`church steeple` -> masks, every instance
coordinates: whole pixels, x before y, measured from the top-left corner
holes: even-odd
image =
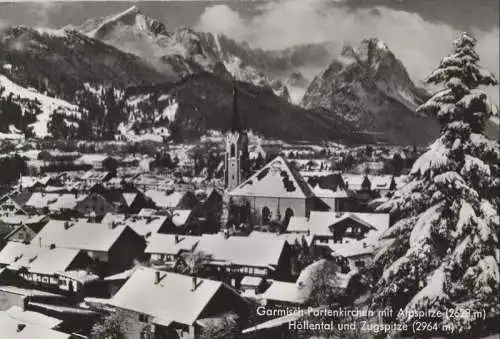
[[[232,113],[231,130],[233,133],[236,132],[241,132],[240,127],[240,120],[238,106],[238,97],[237,88],[235,83],[233,83],[233,102]]]
[[[231,190],[238,186],[246,177],[248,174],[248,137],[241,127],[240,120],[238,102],[238,91],[235,83],[233,83],[233,100],[231,122],[231,127],[226,136],[225,174],[226,189]]]

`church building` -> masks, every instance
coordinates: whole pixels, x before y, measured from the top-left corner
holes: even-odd
[[[237,104],[237,89],[233,88],[233,104],[232,127],[226,137],[225,174],[226,191],[234,204],[240,206],[248,206],[252,225],[266,225],[273,221],[281,222],[286,225],[292,216],[308,217],[311,210],[329,210],[329,206],[315,196],[311,188],[298,171],[291,166],[283,157],[278,156],[261,169],[247,179],[248,169],[248,135],[241,129]]]

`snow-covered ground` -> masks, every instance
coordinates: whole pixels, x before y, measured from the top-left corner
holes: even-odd
[[[60,109],[60,111],[69,115],[74,115],[79,116],[78,107],[61,99],[51,97],[21,86],[13,82],[5,76],[0,74],[0,87],[4,87],[5,91],[2,93],[2,97],[7,97],[12,93],[14,97],[18,96],[22,99],[28,99],[32,101],[39,101],[42,113],[37,116],[37,121],[29,126],[33,127],[35,135],[39,137],[44,137],[49,135],[47,127],[47,124],[50,120],[52,114],[56,109]]]

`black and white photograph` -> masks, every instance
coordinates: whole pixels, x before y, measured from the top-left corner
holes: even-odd
[[[0,339],[500,339],[500,87],[500,0],[0,0]]]

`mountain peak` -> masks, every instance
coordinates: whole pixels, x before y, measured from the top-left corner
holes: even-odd
[[[339,58],[334,60],[323,72],[314,79],[303,98],[301,105],[307,109],[321,108],[342,116],[355,124],[359,128],[368,132],[386,136],[389,141],[396,143],[426,142],[433,139],[437,130],[434,122],[428,119],[415,117],[415,110],[422,102],[424,93],[415,86],[402,62],[398,60],[385,43],[377,38],[365,38],[356,47],[345,45]]]
[[[369,66],[376,65],[384,61],[388,62],[392,62],[396,59],[393,54],[387,45],[381,40],[377,38],[372,37],[363,39],[359,45],[355,48],[350,45],[344,45],[342,52],[342,56],[348,58],[355,59],[358,63],[362,63]]]
[[[124,27],[132,28],[137,31],[155,35],[162,34],[166,34],[166,30],[165,25],[158,20],[145,16],[140,10],[138,6],[134,5],[119,13],[96,20],[97,19],[92,19],[83,24],[80,30],[84,31],[89,36],[98,39],[108,34],[116,28],[121,26]]]

